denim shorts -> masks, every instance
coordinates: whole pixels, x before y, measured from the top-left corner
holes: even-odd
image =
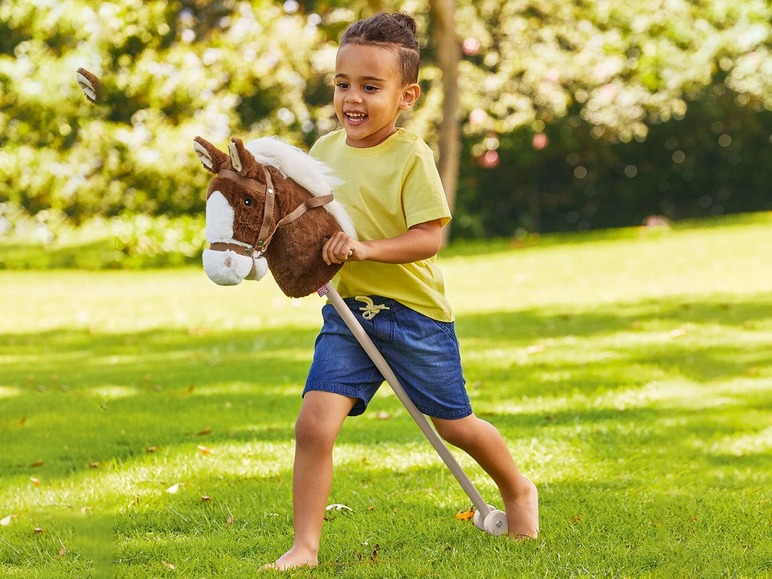
[[[345,302],[388,363],[409,397],[420,411],[429,416],[444,419],[459,419],[470,415],[472,411],[461,367],[458,341],[456,337],[453,322],[440,322],[419,313],[394,300],[375,296],[364,298],[345,298]],[[328,304],[322,308],[323,326],[316,340],[314,355],[303,394],[310,391],[326,391],[357,399],[349,415],[361,415],[385,379],[381,374],[333,306]]]

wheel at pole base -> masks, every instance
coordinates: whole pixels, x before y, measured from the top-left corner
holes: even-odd
[[[505,512],[496,509],[492,506],[488,505],[489,510],[488,514],[484,516],[478,509],[475,513],[473,520],[475,525],[478,529],[482,530],[493,536],[497,536],[503,534],[507,531],[508,527]]]
[[[487,516],[484,519],[483,523],[484,529],[489,535],[498,536],[506,533],[508,529],[508,525],[505,512],[498,510],[491,510]]]

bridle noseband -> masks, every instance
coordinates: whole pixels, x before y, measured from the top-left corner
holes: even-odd
[[[317,196],[312,196],[278,221],[275,226],[271,227],[275,205],[275,190],[270,173],[267,168],[263,166],[263,172],[265,179],[265,183],[260,182],[253,178],[245,177],[233,170],[226,168],[219,171],[216,176],[233,181],[249,192],[257,195],[261,194],[265,196],[263,219],[255,240],[252,245],[244,246],[226,242],[215,242],[210,245],[211,249],[217,251],[232,250],[249,257],[256,251],[260,254],[264,253],[277,230],[282,226],[294,221],[311,209],[323,206],[334,199],[333,194]]]

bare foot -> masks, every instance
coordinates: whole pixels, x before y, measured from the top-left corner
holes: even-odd
[[[279,558],[276,562],[263,565],[260,570],[265,571],[271,570],[284,571],[304,567],[312,568],[318,566],[318,560],[315,552],[306,551],[301,548],[293,546],[290,550]]]
[[[534,484],[528,479],[523,477],[524,485],[524,491],[511,501],[505,501],[505,508],[507,516],[508,530],[508,535],[518,540],[529,539],[537,539],[539,531],[539,515],[538,492]]]

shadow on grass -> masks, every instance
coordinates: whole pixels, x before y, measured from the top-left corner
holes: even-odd
[[[668,301],[645,300],[640,302],[612,304],[603,304],[592,310],[578,310],[567,306],[562,312],[552,308],[465,315],[458,318],[457,327],[460,338],[497,338],[521,340],[562,337],[569,335],[577,337],[594,337],[626,331],[643,331],[660,322],[684,324],[732,326],[751,331],[758,325],[772,321],[772,296],[761,295],[754,301],[734,301],[730,298],[725,299]]]
[[[526,396],[545,396],[574,393],[578,390],[587,393],[641,386],[647,383],[672,378],[681,378],[703,383],[715,381],[754,377],[772,366],[772,345],[769,331],[772,327],[772,296],[761,296],[755,302],[734,302],[721,300],[669,302],[648,301],[600,307],[596,310],[529,310],[464,316],[458,320],[457,327],[463,351],[480,352],[502,350],[508,359],[503,361],[495,360],[489,367],[467,376],[475,389],[485,390],[487,385],[517,380],[514,393]]]
[[[465,368],[477,413],[493,421],[510,440],[569,437],[593,460],[612,463],[654,454],[665,462],[674,456],[686,457],[696,468],[719,470],[728,463],[742,469],[760,466],[755,453],[733,458],[730,453],[710,453],[698,446],[697,440],[713,441],[745,432],[752,437],[761,429],[764,389],[728,392],[720,385],[736,379],[766,380],[762,369],[772,367],[772,347],[768,333],[758,339],[767,347],[749,348],[734,335],[754,336],[769,326],[772,298],[760,298],[754,302],[640,302],[582,311],[533,310],[462,316],[457,322],[463,349],[476,354]],[[71,331],[2,335],[0,431],[10,452],[0,453],[0,471],[7,480],[23,485],[28,477],[58,478],[89,473],[94,464],[124,465],[146,456],[148,449],[259,442],[290,443],[316,330],[286,328],[268,331],[214,332],[157,331],[110,335]],[[345,436],[362,444],[415,442],[423,439],[394,397],[379,399],[374,413],[382,410],[389,419],[377,421],[372,413],[347,423]],[[670,380],[691,382],[676,404],[649,394],[648,385]],[[706,328],[716,337],[692,343],[672,330],[684,327],[693,335]],[[569,340],[568,344],[522,355],[535,342]],[[499,348],[506,351],[503,361],[486,359],[485,353]],[[523,398],[538,399],[527,410],[517,407]],[[632,335],[633,345],[610,338]],[[595,356],[602,348],[608,355]],[[642,345],[634,339],[647,337]]]

